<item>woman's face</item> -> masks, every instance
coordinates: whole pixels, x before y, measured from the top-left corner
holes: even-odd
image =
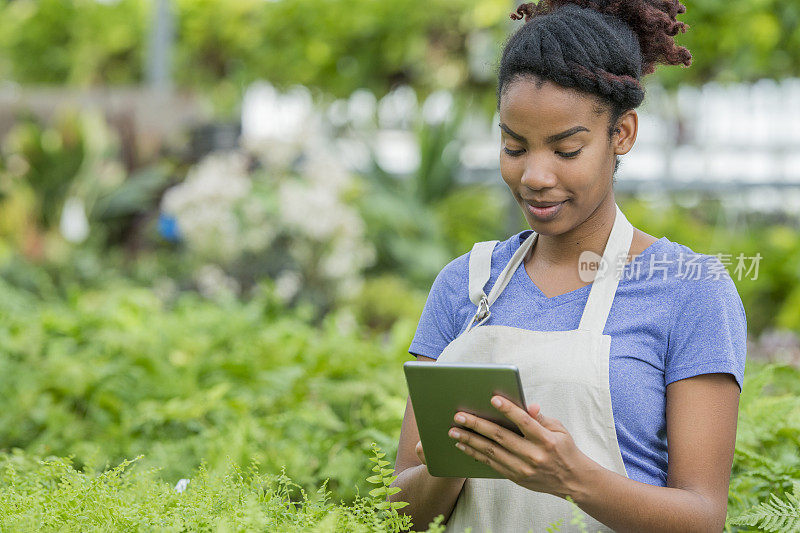
[[[636,115],[632,109],[626,112],[619,127],[623,131],[610,141],[607,133],[609,112],[597,113],[597,102],[591,97],[545,80],[539,89],[531,78],[518,78],[507,86],[501,97],[499,113],[501,132],[500,170],[503,178],[521,208],[532,229],[544,235],[558,235],[571,230],[581,224],[605,202],[613,202],[611,183],[616,154],[626,153],[635,141]]]

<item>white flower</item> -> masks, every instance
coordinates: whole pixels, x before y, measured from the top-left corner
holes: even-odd
[[[197,283],[199,292],[204,296],[210,299],[216,299],[222,297],[239,294],[241,288],[239,283],[234,279],[226,275],[224,271],[217,265],[209,264],[202,267],[195,273],[195,282]]]
[[[278,277],[275,282],[275,293],[282,301],[287,302],[300,290],[302,278],[296,271],[283,271]]]
[[[79,243],[84,241],[89,235],[89,225],[85,210],[83,201],[75,197],[69,197],[65,202],[63,209],[59,227],[61,233],[67,241],[74,243]]]
[[[185,479],[180,479],[177,483],[174,489],[176,492],[180,493],[184,492],[188,485],[191,479],[187,479],[183,478]]]
[[[234,211],[237,204],[249,194],[252,188],[252,183],[247,171],[247,159],[243,154],[236,152],[211,154],[190,170],[185,181],[167,190],[162,200],[162,210],[176,218],[179,228],[189,247],[208,258],[229,261],[239,253],[239,222]]]
[[[445,90],[440,90],[434,92],[428,96],[423,106],[422,113],[423,118],[428,124],[435,125],[445,122],[451,116],[453,105],[453,98],[450,92]]]

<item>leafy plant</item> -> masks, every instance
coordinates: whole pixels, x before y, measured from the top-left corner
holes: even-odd
[[[158,469],[141,470],[141,456],[102,470],[76,469],[69,458],[48,457],[42,460],[18,451],[12,454],[0,455],[0,529],[19,531],[84,531],[89,530],[122,531],[154,530],[171,532],[190,531],[248,530],[328,532],[398,532],[411,528],[410,516],[398,516],[395,505],[388,513],[380,497],[357,498],[351,503],[333,503],[325,481],[312,497],[281,470],[280,474],[265,474],[255,461],[245,470],[231,462],[223,473],[211,473],[204,463],[199,465],[184,488],[173,487],[160,479]],[[443,530],[436,521],[427,531],[431,533],[439,533]],[[373,442],[373,453],[379,457],[384,455]]]
[[[396,511],[408,505],[408,502],[391,502],[388,497],[401,491],[401,487],[395,487],[389,486],[397,479],[398,475],[392,476],[394,470],[390,468],[384,468],[392,464],[382,458],[387,454],[380,451],[380,449],[374,442],[371,444],[374,457],[370,457],[370,461],[375,463],[372,469],[376,474],[367,478],[368,482],[378,485],[378,487],[370,491],[369,495],[376,499],[374,504],[375,508],[382,510],[386,512],[386,521],[390,531],[394,533],[400,531],[407,529],[411,526],[410,518],[406,515],[400,516]]]
[[[762,530],[772,532],[795,532],[800,531],[800,480],[795,480],[793,486],[793,491],[784,495],[784,500],[771,492],[769,501],[763,502],[729,522],[734,525],[745,525],[758,527]]]

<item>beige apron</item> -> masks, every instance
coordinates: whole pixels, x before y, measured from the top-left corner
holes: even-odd
[[[515,365],[519,368],[526,401],[540,404],[542,413],[563,423],[582,452],[605,468],[627,477],[617,439],[612,409],[609,384],[609,358],[611,337],[602,333],[620,280],[619,275],[626,262],[633,236],[633,228],[617,206],[615,221],[602,259],[609,268],[595,276],[578,330],[541,332],[500,325],[482,325],[490,316],[489,308],[500,295],[536,239],[535,231],[524,241],[500,274],[487,298],[483,289],[490,277],[492,251],[498,240],[475,243],[470,255],[469,268],[469,294],[478,309],[467,329],[444,349],[437,362],[461,361]],[[571,502],[556,496],[524,488],[507,479],[467,478],[447,525],[446,532],[461,532],[472,526],[472,533],[544,532],[551,523],[561,520],[561,531],[578,531],[577,526],[569,524],[573,516]],[[611,530],[582,511],[589,532]]]

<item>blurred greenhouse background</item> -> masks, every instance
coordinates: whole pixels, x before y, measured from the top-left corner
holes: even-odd
[[[520,23],[508,19],[516,3],[503,0],[0,0],[0,376],[0,463],[36,473],[28,458],[71,456],[74,466],[88,473],[136,456],[169,484],[190,476],[203,460],[212,474],[256,459],[265,472],[285,472],[307,490],[322,484],[348,502],[367,487],[365,457],[375,441],[393,460],[407,393],[401,368],[429,288],[439,269],[480,240],[503,239],[527,226],[499,175],[494,69],[503,41]],[[748,375],[766,376],[743,398],[729,515],[740,515],[773,492],[782,499],[800,472],[800,399],[792,391],[800,379],[800,4],[793,0],[687,0],[683,20],[691,29],[675,38],[694,54],[691,68],[663,67],[647,79],[636,146],[622,159],[616,187],[620,203],[635,226],[705,253],[762,256],[757,276],[734,278],[747,311],[749,330]],[[0,524],[27,523],[14,512],[0,513]],[[764,409],[774,413],[773,425],[765,430]],[[0,494],[10,482],[0,474]]]

